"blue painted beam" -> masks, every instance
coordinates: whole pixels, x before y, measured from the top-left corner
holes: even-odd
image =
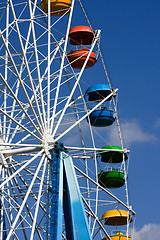
[[[63,152],[62,155],[66,177],[68,187],[68,191],[72,213],[74,217],[75,226],[77,234],[77,238],[74,240],[79,239],[91,240],[92,239],[88,223],[87,217],[85,211],[83,202],[81,196],[80,190],[77,179],[73,164],[72,159],[69,155]]]
[[[50,163],[51,173],[52,188],[51,189],[51,211],[50,216],[51,214],[50,229],[50,239],[55,240],[62,239],[62,225],[63,205],[63,171],[62,156],[61,158],[63,146],[60,144],[58,144],[54,149],[50,151],[51,155]]]
[[[88,240],[92,240],[87,218],[83,202],[81,196],[80,190],[77,179],[72,160],[72,158],[66,153],[62,144],[57,144],[54,149],[51,150],[51,159],[49,159],[50,163],[51,177],[52,188],[51,189],[51,210],[50,214],[51,218],[50,225],[50,240],[58,240],[62,239],[62,226],[63,220],[62,216],[64,212],[65,230],[66,238],[70,240],[82,240],[80,239]]]
[[[63,184],[64,188],[63,195],[63,202],[64,216],[65,224],[66,234],[66,238],[70,240],[74,240],[77,239],[76,234],[76,228],[74,220],[73,210],[71,202],[69,190],[67,182],[66,175],[65,171],[64,170],[64,175]]]

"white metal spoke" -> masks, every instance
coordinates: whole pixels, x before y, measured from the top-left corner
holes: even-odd
[[[28,114],[25,110],[20,102],[17,98],[12,90],[5,79],[3,77],[1,73],[0,76],[1,79],[4,83],[12,95],[16,102],[20,107],[24,113],[27,117],[28,119],[37,131],[38,133],[39,131],[36,126],[33,122],[29,115]]]
[[[43,117],[43,121],[41,118],[41,122],[43,122],[44,119],[44,124],[46,124],[46,119],[45,114],[44,103],[42,91],[41,79],[41,75],[39,65],[39,61],[37,51],[38,53],[37,48],[36,39],[34,26],[33,22],[34,12],[32,12],[31,5],[31,1],[29,0],[29,7],[31,18],[31,25],[33,37],[35,51],[36,63],[37,70],[38,76],[39,85],[41,98],[39,99],[41,99],[42,109]],[[35,5],[37,4],[37,0],[35,1]]]
[[[13,204],[17,205],[16,206],[16,212],[18,212],[18,210],[20,207],[21,206],[17,203],[17,199],[15,195],[16,195],[15,192],[13,185],[14,186],[12,179],[11,178],[10,185],[11,183],[11,187],[13,194],[13,198],[10,194],[9,199],[11,200],[10,207],[13,208],[14,208]],[[25,239],[27,239],[26,236],[26,232],[24,228],[23,231]],[[23,228],[23,224],[22,219],[24,219],[21,215],[20,218],[22,226]],[[7,177],[11,175],[10,173],[5,175],[7,176]],[[8,181],[7,184],[8,186]]]
[[[39,115],[41,122],[41,123],[43,127],[43,122],[41,118],[41,114],[38,103],[37,98],[35,92],[35,90],[32,78],[31,78],[29,66],[27,60],[24,49],[21,37],[20,31],[18,26],[17,21],[14,10],[12,0],[10,0],[11,7],[14,18],[15,23],[19,39],[23,55],[24,59],[24,60],[28,74],[32,88],[34,97],[36,104],[39,114]],[[41,124],[40,126],[38,119],[37,122],[39,126],[40,130],[41,128]],[[34,112],[33,110],[33,114],[34,113],[36,119],[37,119],[36,114]]]
[[[68,105],[70,102],[76,88],[79,82],[85,67],[92,51],[96,42],[96,39],[94,43],[93,43],[91,48],[88,54],[81,70],[79,74],[78,78],[77,78],[73,88],[72,89],[72,90],[68,99],[64,108],[57,124],[53,132],[53,136],[54,136],[58,128],[61,121],[68,106]],[[97,39],[100,33],[100,30],[97,35]]]
[[[6,46],[4,37],[3,36],[0,30],[0,36],[5,46],[7,51],[12,63],[18,78],[20,82],[25,94],[29,104],[34,114],[36,121],[37,120],[38,124],[39,127],[41,128],[38,120],[37,119],[36,114],[35,115],[34,109],[32,105],[26,90],[22,81],[19,74],[13,59],[9,51]]]
[[[25,179],[23,179],[23,178],[20,174],[19,172],[17,175],[19,178],[28,189],[28,186],[25,181]],[[32,176],[34,176],[34,173],[33,173],[27,169],[23,169]],[[41,203],[39,204],[44,213],[46,212],[46,211],[42,204]],[[38,198],[37,198],[33,192],[31,192],[34,199],[37,201]],[[15,172],[16,170],[16,168],[12,165],[14,164],[11,164],[14,170]],[[42,179],[40,179],[37,175],[37,178],[41,183]]]
[[[26,53],[29,42],[29,39],[31,31],[31,24],[30,24],[27,36],[25,47],[24,52],[25,50],[25,54]],[[11,117],[13,117],[15,107],[16,103],[16,101],[14,98],[13,106],[12,110],[13,110],[11,114]],[[17,83],[16,92],[14,93],[17,98],[17,96],[19,90],[19,86],[20,82],[18,81]],[[22,63],[20,71],[20,77],[23,71],[23,63]],[[9,133],[10,128],[8,128],[7,136],[6,141],[8,141]],[[33,12],[35,12],[36,7],[34,7]],[[12,121],[11,123],[10,121],[10,127],[11,125]],[[7,69],[6,67],[6,71],[7,73]],[[8,5],[7,8],[8,10]],[[7,79],[6,77],[5,79]],[[6,38],[7,40],[7,37]]]
[[[106,189],[101,186],[101,185],[96,182],[91,178],[88,176],[83,172],[75,166],[75,169],[79,172],[84,176],[87,178],[97,186],[107,193],[108,195],[112,196],[115,200],[121,204],[127,209],[129,210],[127,211],[131,211],[134,215],[136,213],[128,206],[121,201],[121,200],[111,193]]]
[[[12,118],[5,112],[1,109],[0,108],[0,112],[6,116],[18,125],[20,126],[18,127],[20,127],[30,134],[31,135],[37,139],[41,141],[41,139],[34,134],[25,127],[18,122],[17,123],[16,119]]]
[[[110,94],[105,98],[101,101],[93,108],[80,119],[76,122],[70,127],[60,135],[60,136],[55,139],[55,141],[57,141],[68,132],[76,126],[84,119],[90,115],[90,113],[91,113],[97,108],[110,97],[114,94],[112,93]],[[115,89],[115,94],[118,90],[119,89]]]
[[[52,125],[54,122],[54,117],[56,110],[57,100],[59,92],[60,85],[62,74],[63,67],[64,63],[64,60],[66,56],[66,51],[68,39],[69,30],[70,28],[72,15],[74,3],[74,0],[72,0],[72,4],[69,18],[67,30],[66,35],[65,43],[63,52],[63,56],[62,57],[60,70],[59,75],[57,86],[57,88],[55,98],[53,112],[53,116]],[[55,133],[54,131],[53,135],[54,137],[54,133]],[[61,116],[63,116],[62,113]]]
[[[37,220],[38,209],[39,207],[40,201],[42,190],[43,183],[45,174],[46,166],[47,162],[47,158],[45,158],[45,161],[43,169],[41,181],[39,189],[38,200],[37,198],[37,203],[35,211],[34,219],[33,223],[32,230],[30,238],[30,240],[33,240],[35,228]]]
[[[25,206],[27,210],[27,212],[30,217],[32,221],[33,223],[34,221],[34,217],[33,217],[29,207],[27,203],[25,203]],[[15,176],[14,179],[14,180],[16,184],[18,190],[20,194],[22,193],[21,189]],[[25,182],[19,173],[18,172],[17,177],[19,177],[21,180],[21,182],[22,180],[26,186]],[[42,239],[41,235],[38,229],[36,228],[37,231],[40,238],[41,239]],[[32,191],[31,192],[32,194],[35,199],[37,200]],[[15,170],[14,166],[12,164],[13,169]],[[21,198],[24,200],[24,197]],[[45,158],[43,157],[42,157],[43,159]],[[28,189],[28,186],[27,187]]]
[[[32,188],[35,180],[39,171],[44,160],[43,158],[42,158],[39,164],[39,166],[38,166],[34,176],[29,187],[24,199],[22,204],[15,219],[13,223],[10,231],[7,237],[7,240],[9,240],[10,236],[11,236],[13,231],[14,231],[14,228],[22,211],[25,204],[27,200],[28,196],[29,195]]]
[[[40,156],[43,151],[42,149],[40,152],[39,152],[32,158],[27,162],[20,168],[12,175],[2,183],[0,184],[0,188],[1,188],[17,174],[21,171],[33,161],[39,156]]]

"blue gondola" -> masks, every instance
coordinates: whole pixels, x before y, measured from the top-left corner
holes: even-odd
[[[115,120],[114,116],[113,115],[113,111],[111,110],[107,110],[104,106],[104,108],[93,111],[89,116],[90,122],[92,126],[99,127],[104,127],[112,125]],[[87,120],[88,122],[88,117]]]
[[[86,90],[86,95],[90,96],[89,97],[88,100],[91,101],[99,101],[103,99],[109,95],[110,93],[111,95],[111,90],[108,84],[95,84],[93,85]],[[111,97],[108,99],[106,100],[111,100]]]

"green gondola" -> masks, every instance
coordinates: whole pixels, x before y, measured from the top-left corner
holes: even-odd
[[[102,149],[107,150],[111,150],[113,151],[104,152],[106,151],[101,151],[100,154],[102,158],[101,159],[102,162],[118,163],[119,163],[123,161],[123,151],[116,151],[118,150],[122,150],[122,147],[114,145],[109,145],[107,146],[102,147]],[[126,161],[128,158],[127,153],[124,153],[124,160]]]
[[[124,175],[124,173],[120,171],[116,170],[118,169],[114,169],[110,171],[100,171],[102,172],[98,174],[98,181],[101,186],[107,188],[119,188],[123,186],[125,182]]]

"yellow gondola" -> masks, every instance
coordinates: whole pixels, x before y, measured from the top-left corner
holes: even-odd
[[[113,240],[131,240],[131,238],[129,235],[127,239],[127,236],[123,235],[123,233],[119,231],[120,232],[118,232],[114,235],[113,235],[109,237]],[[103,240],[110,240],[108,239],[110,238],[107,237],[103,238]]]
[[[71,0],[50,0],[50,6],[51,16],[61,16],[66,13],[66,14],[70,12],[69,11],[71,4]],[[40,4],[44,12],[48,13],[48,0],[42,0],[41,4]]]
[[[116,226],[125,225],[127,224],[127,220],[130,222],[128,223],[132,222],[131,215],[128,215],[128,212],[124,210],[116,209],[112,210],[110,210],[104,213],[102,217],[102,219],[105,219],[105,223],[104,223],[105,225]]]

